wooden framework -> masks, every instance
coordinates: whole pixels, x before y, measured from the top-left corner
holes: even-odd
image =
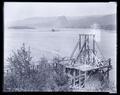
[[[76,45],[71,55],[69,60],[66,60],[66,62],[62,62],[60,63],[64,66],[65,70],[65,73],[69,76],[71,80],[70,84],[73,89],[77,87],[80,88],[84,88],[86,83],[86,80],[89,79],[89,75],[90,77],[93,73],[92,72],[98,73],[98,72],[102,74],[104,80],[108,80],[109,82],[109,71],[111,68],[111,59],[107,59],[107,60],[101,55],[100,50],[98,50],[95,40],[95,35],[93,34],[80,34],[79,36],[79,40]],[[102,82],[104,81],[101,81],[101,85],[103,84]],[[100,59],[101,58],[103,59]]]
[[[105,80],[101,81],[101,85],[103,85],[103,83],[106,79],[108,83],[109,81],[109,71],[110,71],[112,66],[111,65],[111,59],[109,58],[110,59],[105,59],[103,55],[101,53],[97,53],[100,52],[100,51],[97,46],[95,40],[95,35],[93,34],[79,34],[79,39],[70,57],[70,59],[66,60],[58,61],[60,62],[59,66],[60,65],[65,69],[61,69],[68,75],[71,80],[70,82],[71,86],[73,89],[78,87],[79,88],[84,88],[86,84],[87,79],[89,79],[89,77],[94,73],[92,72],[98,73],[98,72],[102,74],[103,75],[103,79]],[[56,67],[59,64],[55,64]],[[100,58],[102,55],[102,59]]]

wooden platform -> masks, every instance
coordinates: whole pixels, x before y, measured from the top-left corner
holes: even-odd
[[[77,69],[78,70],[83,71],[87,71],[99,69],[111,67],[111,65],[102,66],[96,67],[98,66],[93,66],[85,64],[79,65],[81,64],[76,64],[72,65],[67,63],[65,64],[61,64],[65,66],[65,68]]]
[[[65,67],[77,69],[82,71],[86,71],[95,70],[97,69],[109,67],[110,66],[106,66],[96,67],[88,65],[83,65],[74,67],[68,66]]]

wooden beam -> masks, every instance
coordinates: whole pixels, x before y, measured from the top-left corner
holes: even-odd
[[[80,74],[80,69],[79,72],[79,88],[81,85]]]
[[[70,57],[71,60],[79,44],[79,41],[78,41]]]
[[[82,40],[81,42],[82,38],[81,40],[81,35],[79,33],[79,51],[81,48],[81,44]]]
[[[89,41],[89,35],[88,37],[88,48],[87,46],[88,50],[88,60],[87,60],[89,63],[90,57],[89,50],[90,52],[89,48],[90,50]]]
[[[86,38],[87,39],[85,34],[85,50],[86,52],[86,46],[87,48],[86,44],[87,46],[87,42]]]
[[[73,78],[74,76],[73,81],[73,86],[75,86],[75,70],[73,68]]]
[[[87,71],[85,71],[85,75],[84,86],[84,88],[86,84],[87,72]]]
[[[82,51],[86,44],[86,41],[85,41],[77,57],[76,59],[77,61]]]
[[[93,52],[95,55],[95,35],[93,35]],[[95,61],[95,60],[94,56],[93,59],[93,65]]]

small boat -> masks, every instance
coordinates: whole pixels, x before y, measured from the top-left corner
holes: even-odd
[[[60,30],[52,29],[50,30],[53,32],[58,32]]]
[[[50,31],[54,32],[57,30],[53,29]]]

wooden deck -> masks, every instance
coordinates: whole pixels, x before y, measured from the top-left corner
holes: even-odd
[[[81,65],[79,66],[73,66],[75,67],[71,66],[66,66],[66,68],[70,68],[79,70],[83,71],[87,71],[99,69],[110,67],[110,65],[108,66],[95,67],[94,66],[86,65]]]

